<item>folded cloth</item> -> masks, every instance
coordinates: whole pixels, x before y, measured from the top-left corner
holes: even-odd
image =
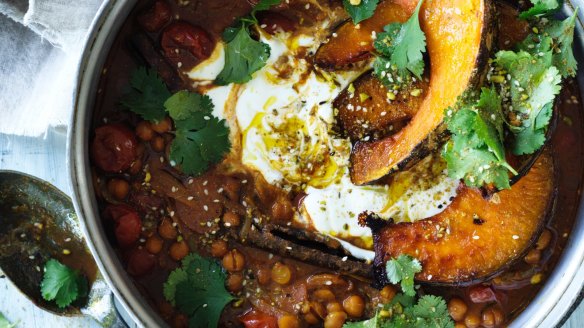
[[[44,135],[49,127],[56,126],[67,129],[73,105],[74,85],[81,52],[90,26],[103,0],[0,0],[0,35],[0,98],[0,133],[18,135],[37,136]]]

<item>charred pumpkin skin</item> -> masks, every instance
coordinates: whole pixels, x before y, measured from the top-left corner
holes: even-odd
[[[431,218],[413,223],[388,224],[372,223],[374,238],[376,279],[385,284],[385,264],[387,260],[406,254],[416,258],[422,263],[422,272],[416,275],[417,281],[441,285],[465,285],[482,281],[488,279],[521,257],[536,240],[552,207],[554,190],[553,162],[550,151],[545,151],[527,174],[510,189],[502,191],[489,201],[483,198],[479,189],[464,188],[450,206],[443,212]]]
[[[370,71],[362,75],[353,82],[354,92],[350,93],[348,89],[342,91],[333,103],[334,108],[338,110],[337,121],[338,128],[342,136],[347,136],[353,141],[357,141],[366,136],[370,136],[376,139],[392,134],[400,130],[416,113],[423,100],[428,88],[428,84],[424,79],[418,80],[407,89],[402,91],[395,100],[389,102],[387,97],[388,89]],[[416,89],[422,90],[421,96],[411,96],[410,91]],[[362,100],[360,95],[366,95],[367,99]]]
[[[443,119],[445,109],[454,105],[460,96],[480,85],[485,76],[488,60],[494,43],[493,37],[495,30],[494,9],[491,2],[487,0],[458,1],[452,0],[437,0],[425,2],[420,13],[421,26],[427,37],[427,49],[430,59],[430,85],[426,96],[418,111],[409,124],[396,134],[373,142],[358,142],[353,149],[351,156],[351,179],[357,185],[363,185],[377,180],[391,173],[408,168],[442,145],[448,136]]]
[[[417,3],[412,7],[412,0],[398,0],[394,1],[384,1],[379,4],[374,15],[370,18],[360,23],[358,29],[351,20],[347,20],[339,26],[329,40],[320,47],[314,57],[314,64],[323,69],[328,70],[342,69],[346,68],[352,64],[372,57],[371,53],[374,49],[373,43],[372,32],[382,32],[385,25],[395,22],[403,23],[411,16]]]

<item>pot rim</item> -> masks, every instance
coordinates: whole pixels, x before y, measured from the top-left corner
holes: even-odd
[[[137,325],[145,327],[166,326],[160,317],[144,299],[126,273],[116,253],[109,244],[101,225],[94,191],[92,185],[88,146],[88,129],[101,70],[113,41],[137,0],[105,0],[92,24],[82,55],[78,72],[74,98],[74,109],[67,140],[68,164],[73,203],[88,245],[104,278],[121,304]],[[509,327],[560,327],[579,304],[584,296],[584,197],[582,197],[574,225],[571,231],[568,242],[556,265],[540,291],[524,310],[510,323]],[[580,59],[580,66],[584,65],[584,11],[579,9],[574,41],[575,55]],[[572,14],[577,6],[584,8],[584,0],[574,0],[564,3],[563,13],[567,15]],[[584,68],[580,68],[577,78],[581,94],[584,95]]]

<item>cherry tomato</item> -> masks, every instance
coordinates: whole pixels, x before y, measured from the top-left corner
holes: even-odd
[[[203,28],[180,21],[172,23],[163,32],[161,40],[161,44],[166,58],[178,67],[189,69],[193,67],[210,56],[215,46],[215,42],[207,32]]]
[[[127,269],[128,273],[135,276],[139,276],[144,275],[150,272],[154,267],[156,263],[156,257],[152,255],[143,249],[135,249],[129,256],[128,260]]]
[[[171,17],[171,11],[170,7],[167,2],[162,0],[157,0],[149,10],[143,13],[138,17],[138,21],[145,30],[149,32],[155,32],[159,30],[170,21]]]
[[[123,125],[117,124],[110,124],[99,127],[95,130],[95,137],[92,144],[91,153],[93,160],[97,167],[106,172],[119,172],[128,169],[137,156],[136,152],[137,142],[136,137],[130,129]]]
[[[118,205],[109,205],[104,212],[104,216],[113,220],[115,224],[114,232],[119,245],[124,248],[126,248],[137,242],[141,234],[142,224],[141,220],[136,210],[125,204]]]
[[[283,15],[276,12],[271,12],[260,12],[258,15],[257,14],[260,26],[268,33],[272,35],[279,31],[290,32],[295,30],[296,26],[295,22],[291,19]]]
[[[495,292],[490,287],[486,286],[474,286],[476,287],[472,287],[469,291],[469,296],[472,302],[475,303],[485,303],[490,302],[497,301],[497,298]]]
[[[278,328],[277,318],[256,310],[251,310],[253,311],[248,312],[239,318],[240,322],[242,322],[246,328]]]

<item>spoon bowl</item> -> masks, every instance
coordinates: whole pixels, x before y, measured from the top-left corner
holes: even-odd
[[[58,315],[67,316],[89,315],[105,326],[112,326],[119,320],[113,307],[111,293],[98,270],[95,262],[85,243],[71,199],[61,191],[47,182],[25,174],[13,171],[0,171],[0,267],[4,273],[20,291],[39,307]],[[50,259],[55,259],[85,275],[89,283],[89,292],[87,297],[77,300],[71,305],[65,308],[60,308],[53,302],[47,301],[42,297],[40,289],[45,263]]]

